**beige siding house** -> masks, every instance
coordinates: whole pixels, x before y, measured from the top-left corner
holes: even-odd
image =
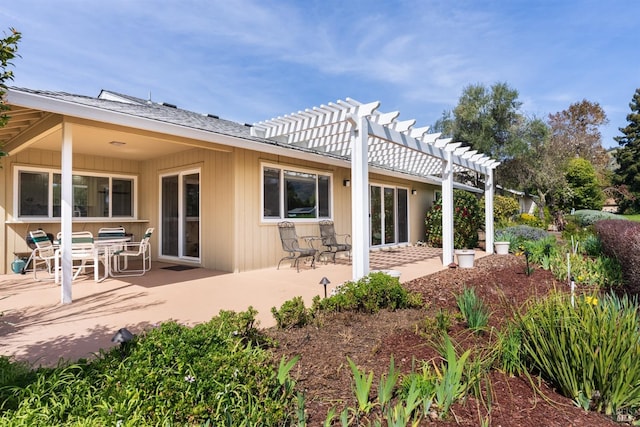
[[[0,129],[0,140],[7,155],[2,159],[0,199],[2,259],[0,273],[8,273],[15,254],[29,251],[24,238],[30,230],[41,229],[56,235],[64,223],[65,182],[70,182],[72,194],[71,222],[73,230],[97,231],[99,227],[121,225],[136,236],[141,236],[147,227],[154,227],[152,259],[231,272],[273,267],[283,255],[276,223],[285,220],[294,221],[299,235],[319,235],[318,220],[333,219],[338,233],[355,234],[354,252],[392,245],[408,245],[425,238],[424,215],[438,193],[447,198],[447,175],[464,166],[490,175],[498,163],[435,136],[399,124],[380,113],[369,114],[369,158],[364,177],[354,173],[353,145],[345,150],[327,144],[358,139],[352,124],[365,105],[353,102],[339,111],[344,116],[331,122],[332,129],[321,124],[310,125],[305,118],[292,115],[283,123],[305,127],[306,135],[282,128],[282,119],[246,125],[108,91],[92,97],[10,87],[6,101],[11,106],[9,125]],[[400,154],[378,141],[394,140],[401,149],[410,148],[419,156]],[[314,109],[315,116],[327,120],[328,112]],[[435,173],[424,168],[435,160]],[[359,222],[367,222],[363,238]],[[387,133],[382,138],[374,135],[382,129]],[[404,166],[392,162],[401,157]]]

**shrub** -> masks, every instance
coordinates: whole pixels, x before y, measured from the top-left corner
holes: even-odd
[[[309,321],[310,316],[304,304],[302,297],[298,296],[290,300],[284,302],[279,310],[274,307],[272,307],[271,311],[277,324],[277,328],[285,329],[305,326]]]
[[[527,365],[552,383],[565,395],[575,400],[577,404],[585,409],[593,409],[611,415],[617,411],[634,410],[640,407],[640,366],[637,362],[640,357],[637,334],[640,327],[636,304],[626,297],[620,298],[613,295],[604,296],[600,301],[592,297],[578,297],[573,308],[567,294],[554,294],[548,298],[532,303],[524,315],[518,315],[518,323],[521,333],[522,347]]]
[[[483,215],[480,208],[478,200],[473,194],[462,190],[454,190],[454,248],[476,248],[478,241],[478,229],[481,229]],[[442,247],[442,199],[437,199],[427,213],[425,218],[426,230],[426,240],[431,246],[438,247]]]
[[[516,217],[516,222],[519,224],[532,227],[542,227],[544,226],[544,222],[534,215],[527,213],[523,213]]]
[[[640,223],[626,220],[603,220],[595,223],[594,228],[595,232],[602,244],[602,249],[606,256],[615,258],[618,262],[621,268],[625,290],[632,293],[640,293]]]
[[[548,235],[547,237],[537,240],[528,240],[520,244],[524,250],[528,251],[529,255],[529,260],[533,263],[542,265],[545,260],[558,255],[558,247],[556,239],[554,236]]]
[[[496,195],[494,198],[494,220],[498,223],[506,223],[512,218],[517,215],[518,215],[520,207],[518,202],[515,198],[506,196]]]
[[[596,235],[592,234],[588,234],[582,241],[582,250],[586,255],[595,257],[601,255],[603,249],[602,244],[600,240]]]
[[[401,285],[398,279],[381,272],[375,272],[355,282],[351,281],[343,283],[334,295],[323,299],[319,297],[314,298],[311,311],[315,314],[322,312],[330,312],[353,311],[368,313],[375,313],[384,308],[392,310],[421,306],[421,300],[417,294],[409,294],[405,288]]]
[[[578,285],[585,285],[606,288],[619,287],[622,283],[622,272],[619,264],[616,259],[602,256],[591,259],[585,257],[581,254],[577,253],[575,254],[570,254],[569,258],[571,275]],[[566,254],[559,254],[550,261],[550,269],[558,280],[566,281],[568,275]]]
[[[572,215],[575,220],[581,227],[585,227],[593,224],[598,221],[606,219],[620,219],[624,218],[619,215],[613,213],[595,210],[588,210],[584,209],[582,210],[576,210]]]
[[[99,355],[92,362],[82,361],[71,365],[37,371],[32,382],[24,386],[13,385],[9,390],[19,402],[18,406],[1,414],[0,425],[269,425],[293,425],[295,401],[292,388],[286,379],[289,372],[276,371],[272,354],[262,348],[263,340],[254,327],[256,311],[251,308],[245,312],[238,313],[223,311],[209,322],[190,328],[174,322],[167,322],[138,336],[122,355],[117,348]],[[284,366],[290,370],[291,362]]]
[[[519,244],[523,244],[521,243],[528,240],[531,241],[535,241],[544,239],[550,236],[548,232],[539,228],[529,226],[525,225],[516,225],[518,226],[507,227],[497,231],[495,235],[503,235],[505,234],[514,236],[518,243]]]

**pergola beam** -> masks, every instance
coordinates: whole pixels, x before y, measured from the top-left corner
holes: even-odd
[[[325,153],[340,156],[351,161],[353,266],[354,280],[368,274],[369,229],[368,204],[368,177],[370,166],[400,174],[418,180],[422,177],[430,182],[440,181],[443,195],[443,264],[453,263],[453,201],[454,173],[468,170],[484,174],[488,183],[484,194],[493,198],[493,170],[499,163],[451,138],[442,138],[440,133],[428,134],[428,127],[414,128],[415,120],[397,120],[400,113],[396,111],[384,113],[378,111],[380,102],[363,103],[349,98],[298,113],[255,124],[254,134],[281,141],[284,136],[286,143]],[[456,184],[462,188],[466,185]]]

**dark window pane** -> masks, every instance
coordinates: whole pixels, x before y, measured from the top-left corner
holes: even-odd
[[[371,245],[374,246],[382,244],[382,215],[381,202],[382,204],[381,188],[377,186],[370,186],[370,207],[371,229]]]
[[[48,192],[49,174],[45,172],[27,172],[21,171],[19,174],[19,216],[48,216]]]
[[[179,187],[177,175],[162,177],[162,222],[161,245],[163,255],[178,256],[178,202],[178,193]]]
[[[300,172],[288,171],[284,171],[284,177],[286,193],[285,200],[285,214],[287,218],[316,218],[316,175]]]
[[[263,206],[263,218],[280,218],[280,169],[264,168],[263,185],[263,199],[264,197]]]
[[[129,179],[112,179],[112,192],[111,196],[112,208],[112,216],[117,217],[133,217],[133,180]]]
[[[319,218],[330,218],[330,180],[328,176],[318,176],[318,200]]]
[[[395,236],[395,189],[391,188],[384,188],[384,244],[396,243]]]
[[[397,209],[398,209],[397,221],[398,223],[398,242],[403,243],[408,241],[408,189],[398,189],[397,191],[398,205]]]

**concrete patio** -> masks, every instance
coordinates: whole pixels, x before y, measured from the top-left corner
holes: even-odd
[[[154,324],[171,319],[190,325],[209,320],[221,310],[245,311],[251,305],[258,311],[259,327],[269,327],[275,325],[270,309],[296,296],[301,296],[309,307],[314,296],[324,294],[323,286],[318,283],[326,276],[332,283],[327,287],[329,292],[337,285],[351,279],[351,267],[347,259],[340,258],[336,264],[320,262],[315,269],[301,263],[300,273],[288,265],[236,274],[226,273],[199,268],[177,271],[166,269],[170,264],[153,263],[152,270],[142,277],[111,279],[96,284],[90,277],[73,283],[73,304],[60,305],[60,288],[51,281],[33,281],[33,274],[0,276],[0,354],[28,361],[35,365],[55,365],[60,358],[73,360],[83,357],[89,357],[100,349],[114,346],[110,339],[119,328],[126,327],[136,334]],[[440,249],[421,247],[407,247],[370,253],[370,269],[392,269],[400,272],[402,282],[433,273],[442,269]],[[477,252],[478,257],[485,253]]]

